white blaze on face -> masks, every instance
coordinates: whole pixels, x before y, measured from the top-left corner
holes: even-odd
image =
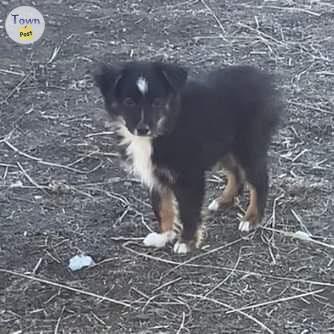
[[[141,94],[144,95],[148,92],[148,84],[147,80],[143,77],[141,77],[143,76],[139,77],[136,83],[138,89]]]

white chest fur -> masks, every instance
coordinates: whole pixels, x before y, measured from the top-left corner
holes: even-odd
[[[125,126],[121,126],[118,131],[123,139],[121,145],[126,145],[126,152],[131,164],[131,170],[134,175],[140,179],[142,183],[149,187],[150,189],[154,187],[156,183],[156,179],[153,172],[154,168],[151,157],[153,149],[151,139],[148,137],[143,137],[135,136],[130,133]]]

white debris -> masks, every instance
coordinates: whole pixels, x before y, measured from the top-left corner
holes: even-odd
[[[305,232],[301,231],[297,231],[293,233],[290,235],[294,238],[300,239],[301,240],[312,241],[312,236],[309,234]]]
[[[77,271],[85,267],[87,267],[95,265],[95,261],[89,256],[81,254],[82,255],[77,255],[73,257],[69,260],[69,265],[68,267],[73,271]]]
[[[334,249],[334,244],[325,243],[325,242],[317,240],[317,239],[321,238],[324,240],[327,238],[324,236],[322,237],[318,236],[316,237],[312,236],[312,234],[299,230],[295,232],[284,231],[276,229],[265,227],[261,227],[264,229],[280,233],[283,235],[304,241],[310,242],[316,244],[329,248]]]
[[[297,239],[314,243],[328,248],[334,249],[334,245],[317,240],[313,239],[312,236],[312,235],[302,231],[297,231],[293,233],[289,232],[286,232],[285,234],[292,237]]]
[[[10,185],[9,187],[12,188],[18,188],[23,187],[23,185],[22,181],[19,180],[11,184]]]

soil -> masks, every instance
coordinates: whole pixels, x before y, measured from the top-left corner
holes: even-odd
[[[9,39],[4,30],[4,18],[11,9],[21,5],[20,1],[0,1],[0,101],[0,333],[135,333],[139,334],[260,333],[334,333],[334,203],[333,199],[334,159],[334,5],[331,1],[281,0],[273,1],[251,0],[219,0],[63,1],[27,1],[42,12],[46,22],[46,30],[41,40],[31,46],[18,45]],[[186,256],[176,256],[170,249],[153,250],[142,247],[142,239],[150,229],[157,230],[145,188],[123,171],[100,95],[92,81],[90,69],[97,61],[113,62],[132,58],[176,61],[188,67],[193,75],[199,75],[210,68],[233,64],[248,63],[277,73],[287,106],[283,122],[270,149],[271,175],[270,195],[263,226],[246,238],[241,238],[237,228],[241,209],[246,207],[247,196],[241,196],[238,206],[208,217],[205,240],[202,249]],[[68,268],[69,259],[79,253],[90,255],[98,265],[75,272]],[[208,201],[225,187],[221,172],[213,172],[208,175]]]

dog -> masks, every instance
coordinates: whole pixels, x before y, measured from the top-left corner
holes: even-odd
[[[236,65],[211,71],[205,80],[190,80],[186,69],[180,65],[161,62],[131,62],[118,65],[100,64],[94,74],[95,81],[103,96],[105,107],[111,118],[119,137],[119,146],[133,173],[148,187],[151,199],[152,207],[160,226],[160,233],[149,233],[143,241],[146,246],[160,248],[171,242],[176,240],[173,249],[175,253],[184,254],[199,247],[202,237],[202,209],[205,192],[205,173],[218,164],[222,164],[226,172],[227,183],[223,193],[209,205],[208,210],[215,211],[233,205],[235,199],[246,181],[250,189],[249,204],[244,217],[239,225],[239,230],[244,233],[253,230],[261,221],[264,215],[268,191],[268,181],[267,154],[274,131],[277,127],[282,109],[280,95],[274,86],[272,75],[247,65]]]

